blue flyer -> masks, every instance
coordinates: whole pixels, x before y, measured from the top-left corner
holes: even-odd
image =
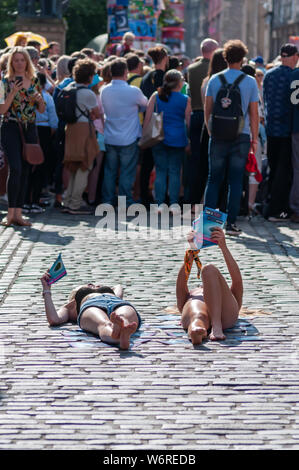
[[[47,273],[51,276],[49,280],[47,281],[48,285],[50,285],[56,282],[66,275],[67,275],[67,272],[63,263],[62,258],[60,253],[58,257]]]
[[[196,233],[194,240],[194,242],[198,249],[210,246],[217,245],[217,242],[212,241],[211,236],[212,232],[215,227],[223,228],[227,218],[227,214],[217,210],[206,207],[200,214],[199,218],[193,221],[193,229]]]

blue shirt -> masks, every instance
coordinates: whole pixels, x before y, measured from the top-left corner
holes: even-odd
[[[292,72],[291,77],[291,85],[293,81],[298,81],[298,84],[296,84],[296,88],[291,88],[292,99],[294,100],[295,99],[298,104],[295,104],[292,103],[293,117],[292,133],[299,133],[299,103],[298,103],[299,99],[299,67]]]
[[[112,80],[111,83],[101,88],[100,97],[105,116],[104,133],[105,143],[118,146],[128,146],[135,142],[141,135],[141,126],[138,113],[141,111],[145,111],[148,100],[143,94],[141,90],[137,87],[129,85],[125,80]]]
[[[282,65],[269,70],[264,77],[263,88],[263,93],[265,113],[266,129],[267,135],[273,137],[287,137],[291,135],[292,129],[292,106],[290,98],[290,83],[292,70],[290,67]]]
[[[246,75],[239,85],[240,93],[241,93],[242,109],[244,115],[245,121],[244,127],[241,134],[250,134],[249,106],[253,102],[259,102],[259,96],[258,89],[256,81],[252,76]],[[215,103],[218,92],[222,85],[221,81],[219,77],[220,73],[223,73],[228,83],[232,84],[242,72],[236,69],[227,69],[224,71],[219,73],[212,76],[208,83],[206,94],[206,96],[212,96],[214,103]]]
[[[173,147],[185,147],[188,143],[186,131],[185,118],[185,112],[188,100],[188,97],[180,92],[172,92],[167,102],[163,101],[157,95],[157,103],[158,113],[163,112],[163,120],[164,138],[163,143],[168,146]]]
[[[57,129],[58,125],[58,118],[56,112],[56,110],[53,98],[49,93],[44,90],[43,89],[42,94],[43,98],[46,105],[45,112],[40,114],[37,110],[36,113],[36,125],[39,126],[43,126],[50,127],[53,129]]]

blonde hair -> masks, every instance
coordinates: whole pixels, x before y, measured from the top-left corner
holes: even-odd
[[[8,59],[7,68],[7,72],[6,77],[10,80],[14,77],[15,73],[14,69],[12,64],[14,55],[18,53],[23,55],[26,61],[26,67],[25,74],[27,78],[31,80],[32,78],[36,76],[35,70],[29,55],[27,51],[22,47],[18,46],[13,48]]]
[[[134,40],[135,39],[135,35],[131,32],[126,32],[123,37],[124,42],[126,39],[130,39]]]

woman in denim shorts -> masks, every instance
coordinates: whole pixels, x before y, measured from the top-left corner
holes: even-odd
[[[70,294],[68,303],[56,311],[51,296],[51,286],[48,285],[49,274],[45,273],[41,279],[47,319],[50,326],[56,326],[63,323],[72,322],[77,323],[84,330],[99,336],[102,341],[111,344],[118,344],[121,349],[129,349],[130,345],[130,338],[137,330],[140,327],[141,321],[140,315],[131,303],[122,299],[123,295],[123,288],[119,285],[113,288],[91,284],[80,286],[74,289]]]

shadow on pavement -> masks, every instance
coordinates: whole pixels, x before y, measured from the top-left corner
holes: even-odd
[[[64,236],[60,235],[58,231],[41,231],[33,227],[29,228],[15,227],[15,232],[19,232],[20,236],[23,240],[25,239],[36,242],[43,243],[49,245],[59,245],[64,246],[70,244],[74,240],[74,236]]]
[[[223,341],[211,341],[207,338],[201,345],[194,346],[194,349],[207,352],[211,352],[215,349],[209,348],[209,344],[218,344],[222,347],[231,348],[238,346],[244,342],[260,342],[264,340],[259,336],[259,330],[247,320],[242,318],[240,318],[237,322],[232,328],[224,330],[224,333],[227,339]]]

